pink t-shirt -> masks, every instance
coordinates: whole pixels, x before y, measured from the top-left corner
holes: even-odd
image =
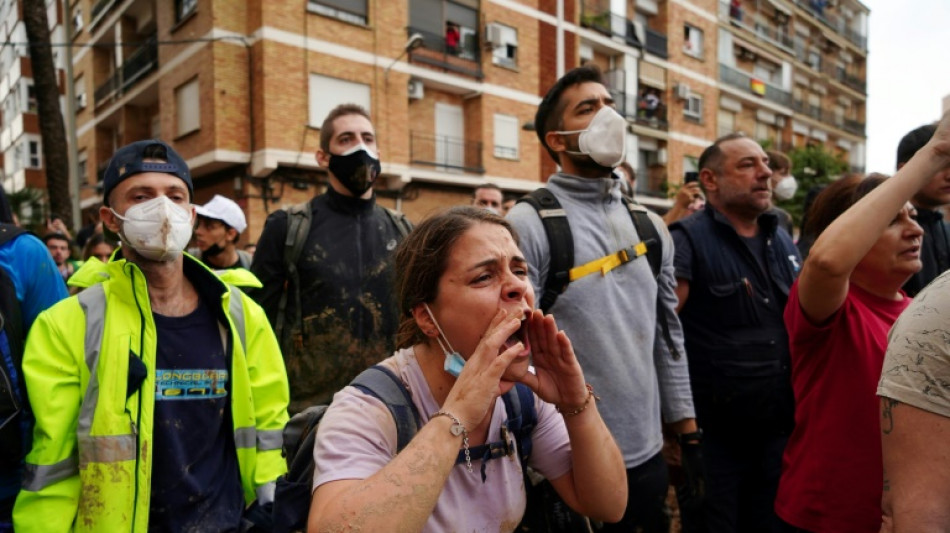
[[[315,467],[313,489],[327,482],[345,479],[366,479],[384,467],[396,454],[396,429],[391,413],[381,401],[352,387],[347,387],[337,393],[319,425],[314,451]],[[451,531],[481,532],[512,531],[520,522],[525,506],[525,494],[520,461],[516,453],[509,457],[489,460],[486,467],[486,482],[481,479],[481,460],[473,458],[473,472],[469,473],[465,464],[457,464],[450,474],[433,512],[423,531],[430,532]],[[535,397],[538,422],[532,434],[533,450],[528,463],[548,479],[555,479],[569,472],[571,468],[570,444],[563,419],[552,406]],[[398,351],[382,363],[400,376],[410,392],[423,424],[439,410],[411,348]],[[501,441],[500,429],[507,417],[503,401],[500,397],[495,403],[487,442]]]
[[[876,391],[881,372],[889,328],[911,301],[909,297],[896,301],[878,297],[852,284],[841,308],[822,325],[814,325],[804,315],[799,304],[798,281],[791,289],[784,316],[790,339],[793,387],[796,401],[795,427],[784,452],[783,469],[775,505],[777,514],[791,525],[818,533],[878,532],[881,524],[882,464],[878,403]]]

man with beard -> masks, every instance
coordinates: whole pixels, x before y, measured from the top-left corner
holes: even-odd
[[[524,202],[515,205],[507,216],[521,238],[520,247],[531,267],[528,274],[545,310],[553,314],[570,338],[588,380],[602,400],[601,413],[623,454],[627,470],[628,506],[619,524],[606,524],[603,531],[667,532],[669,527],[665,503],[669,483],[666,464],[661,453],[664,421],[681,437],[684,461],[693,464],[700,437],[696,427],[679,322],[675,313],[672,242],[661,219],[652,213],[647,215],[657,239],[647,243],[622,196],[620,179],[612,172],[624,159],[626,122],[614,109],[614,102],[597,67],[583,66],[570,71],[551,88],[538,108],[535,120],[538,138],[563,171],[552,175],[545,186],[564,210],[549,208],[545,216],[565,216],[574,250],[570,282],[551,305],[544,297],[549,276],[560,277],[550,270],[556,253],[538,210]],[[656,245],[662,248],[660,275],[655,277],[646,250]],[[668,344],[666,332],[673,336]]]
[[[778,228],[780,218],[772,212],[769,157],[755,141],[738,132],[716,140],[699,158],[699,180],[708,197],[705,209],[669,226],[675,243],[675,264],[679,307],[689,360],[689,372],[698,419],[704,430],[703,452],[707,486],[707,523],[709,532],[768,532],[780,527],[773,506],[781,469],[782,453],[793,425],[794,403],[790,378],[789,345],[783,314],[790,289],[802,262],[789,234]]]
[[[245,215],[237,203],[221,195],[216,195],[207,204],[196,206],[197,222],[194,232],[197,249],[196,257],[213,269],[219,270],[239,268],[250,269],[252,256],[244,250],[237,250],[236,245],[241,233],[247,228]]]
[[[328,169],[329,183],[326,192],[305,203],[272,213],[268,218],[258,243],[251,269],[264,287],[251,293],[264,308],[281,344],[291,386],[291,412],[298,412],[310,405],[329,403],[334,393],[346,385],[359,373],[393,351],[398,323],[398,311],[391,293],[391,253],[411,227],[406,218],[377,204],[372,186],[381,170],[374,128],[366,111],[358,105],[344,104],[333,109],[322,124],[316,157],[319,164]]]

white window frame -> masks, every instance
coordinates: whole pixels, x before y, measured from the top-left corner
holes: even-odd
[[[77,177],[80,184],[84,184],[87,183],[88,177],[88,155],[85,149],[82,150],[77,153]]]
[[[683,49],[684,53],[693,57],[702,58],[704,51],[704,34],[703,30],[690,24],[684,24],[684,44]]]
[[[180,85],[175,90],[176,112],[176,136],[181,137],[199,130],[201,126],[201,118],[200,89],[199,76],[195,77]]]
[[[493,130],[494,143],[493,148],[493,153],[495,157],[501,159],[518,160],[520,156],[519,143],[520,122],[516,116],[502,114],[494,113]]]
[[[343,103],[353,103],[361,106],[370,113],[371,93],[369,85],[311,73],[309,77],[308,98],[308,121],[310,126],[318,129],[322,127],[323,122],[332,109]]]
[[[27,150],[26,154],[27,158],[25,162],[27,168],[34,169],[42,169],[42,157],[40,141],[38,140],[29,140],[26,142],[27,146]]]
[[[699,94],[691,93],[686,100],[684,106],[684,116],[690,118],[697,120],[702,120],[703,106],[703,98]]]
[[[497,23],[493,23],[501,29],[501,38],[499,43],[492,43],[493,47],[492,54],[492,61],[494,65],[513,67],[517,67],[518,34],[516,28]]]

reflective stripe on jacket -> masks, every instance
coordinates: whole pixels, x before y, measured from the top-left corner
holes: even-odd
[[[27,457],[24,484],[13,511],[16,531],[143,531],[147,530],[151,483],[153,420],[155,392],[156,332],[144,276],[136,266],[122,259],[104,264],[90,263],[86,279],[102,280],[80,294],[63,301],[39,316],[31,332],[22,364],[36,420],[32,450]],[[278,344],[261,308],[233,286],[229,287],[198,261],[185,255],[186,268],[196,277],[192,282],[221,295],[217,318],[229,331],[227,351],[230,357],[231,407],[236,449],[245,500],[251,503],[259,493],[265,502],[276,478],[287,470],[281,454],[281,432],[287,420],[288,384]],[[137,391],[127,394],[130,359],[137,356],[149,371]]]

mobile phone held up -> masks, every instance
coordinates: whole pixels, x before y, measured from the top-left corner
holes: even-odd
[[[689,171],[684,173],[684,184],[692,183],[693,182],[697,182],[699,177],[698,172],[693,171]]]

